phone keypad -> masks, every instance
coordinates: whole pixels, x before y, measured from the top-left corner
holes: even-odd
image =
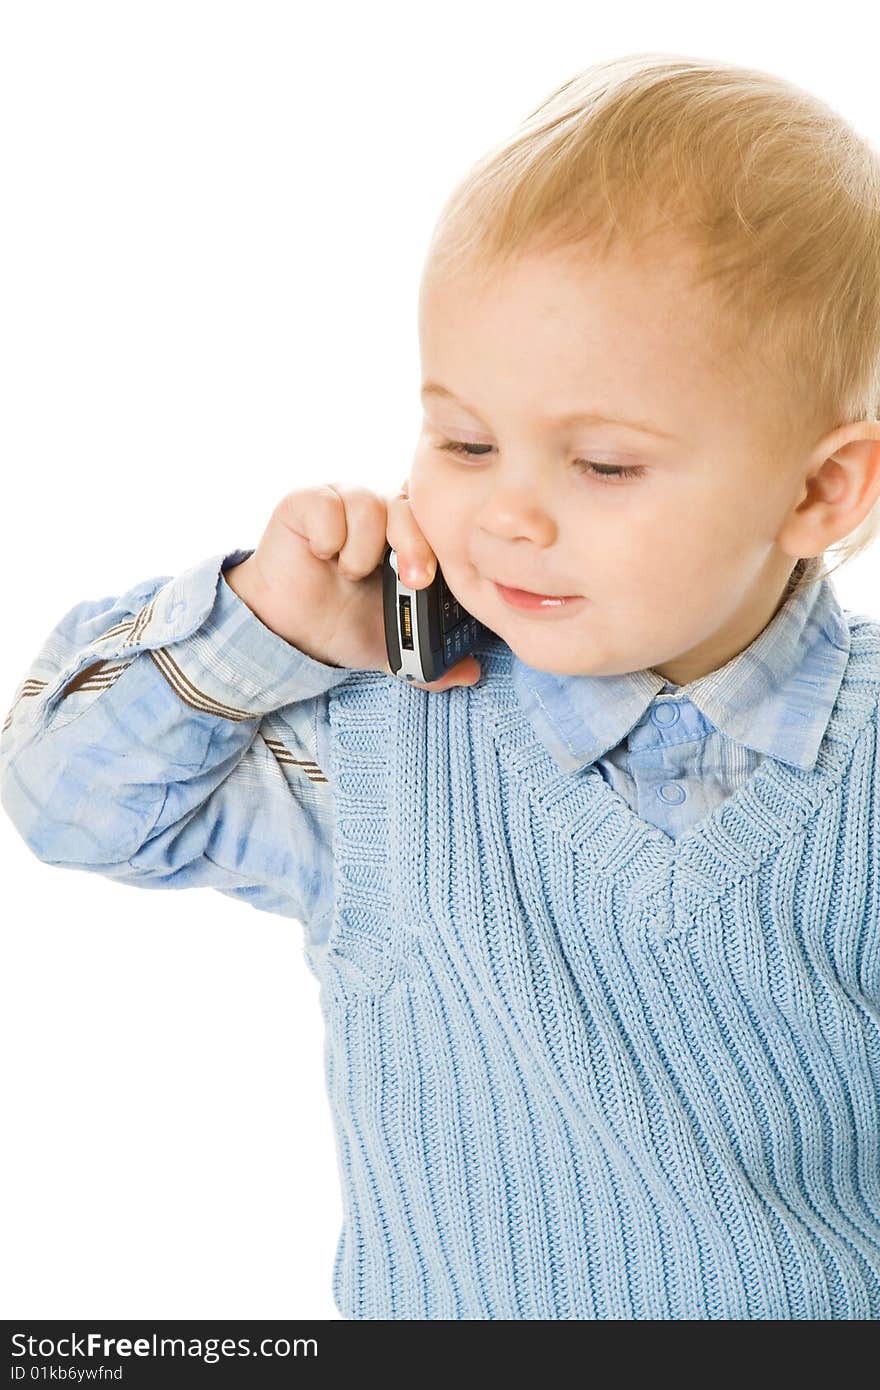
[[[469,614],[466,619],[460,622],[456,628],[444,637],[444,655],[447,665],[453,664],[467,654],[473,642],[476,622]]]
[[[443,656],[444,662],[447,667],[454,665],[468,653],[474,643],[477,626],[476,621],[470,613],[461,606],[444,581],[439,598],[439,607]]]

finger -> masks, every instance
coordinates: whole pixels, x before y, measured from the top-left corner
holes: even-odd
[[[386,541],[386,526],[387,514],[385,500],[372,490],[358,487],[347,489],[341,496],[346,525],[346,538],[338,553],[338,571],[345,579],[360,580],[374,572],[381,563]]]
[[[413,515],[408,497],[400,495],[389,500],[387,522],[387,539],[398,558],[398,572],[402,581],[412,588],[424,587],[433,581],[436,573],[437,561],[434,553],[417,524]]]
[[[294,490],[282,497],[272,514],[287,530],[307,544],[316,558],[326,559],[335,554],[344,543],[346,537],[344,505],[338,493],[328,485]]]

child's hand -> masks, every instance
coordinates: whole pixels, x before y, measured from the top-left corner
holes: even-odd
[[[381,568],[386,542],[397,552],[403,581],[410,587],[425,587],[434,577],[437,562],[413,518],[405,491],[390,501],[361,487],[342,491],[330,484],[292,491],[279,501],[255,551],[248,559],[226,571],[224,579],[265,625],[311,657],[326,664],[359,669],[378,669],[390,674],[385,643]],[[433,692],[475,683],[481,672],[475,657],[468,655],[433,683],[408,682]],[[417,583],[407,573],[407,560],[429,564],[431,573]]]

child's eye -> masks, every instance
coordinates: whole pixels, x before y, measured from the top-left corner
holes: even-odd
[[[575,459],[574,466],[582,473],[588,473],[592,476],[610,481],[624,480],[640,476],[646,470],[641,466],[627,467],[603,464],[587,459]],[[491,445],[471,444],[454,441],[448,441],[438,447],[449,452],[462,454],[467,457],[479,456],[469,451],[485,451],[491,449]]]

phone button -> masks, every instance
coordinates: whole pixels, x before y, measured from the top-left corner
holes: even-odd
[[[455,598],[450,593],[448,598],[444,599],[441,605],[441,621],[444,632],[450,632],[461,623],[463,616],[463,611]]]

